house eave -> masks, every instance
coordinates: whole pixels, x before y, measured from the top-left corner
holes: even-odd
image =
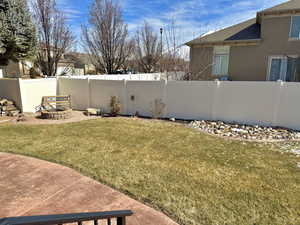
[[[194,43],[187,43],[186,45],[190,46],[191,47],[210,47],[223,45],[224,46],[249,46],[258,45],[261,43],[262,39],[251,39],[247,40],[232,40],[222,41],[212,42]]]
[[[262,11],[257,13],[257,22],[260,23],[261,23],[262,18],[277,17],[289,16],[294,15],[300,15],[300,8],[298,9],[292,9],[282,10],[266,11]]]

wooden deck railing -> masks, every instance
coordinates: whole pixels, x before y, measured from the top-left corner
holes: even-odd
[[[77,223],[78,225],[82,225],[86,221],[93,221],[94,225],[98,225],[100,221],[106,221],[107,225],[112,225],[112,220],[116,220],[116,225],[126,225],[126,217],[133,215],[133,212],[129,210],[122,211],[99,212],[91,213],[86,213],[70,214],[48,215],[36,216],[16,217],[4,218],[0,219],[0,225],[59,225],[73,223]]]

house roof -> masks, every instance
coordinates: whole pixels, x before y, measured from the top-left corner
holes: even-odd
[[[290,0],[286,2],[275,6],[267,9],[260,12],[258,13],[265,13],[281,11],[292,10],[300,9],[300,0]]]
[[[254,18],[244,22],[231,26],[221,30],[215,32],[204,36],[201,36],[187,43],[186,44],[186,45],[205,44],[216,44],[226,42],[231,43],[229,42],[248,41],[255,41],[259,39],[260,39],[261,30],[260,28],[260,24],[258,24],[256,18]]]
[[[289,13],[300,13],[300,0],[290,0],[286,2],[264,10],[257,13],[257,17],[235,25],[215,32],[205,36],[201,36],[185,44],[189,46],[194,45],[206,45],[229,44],[235,44],[246,43],[250,44],[255,43],[260,40],[261,36],[261,27],[260,22],[262,16],[271,15],[277,15]]]

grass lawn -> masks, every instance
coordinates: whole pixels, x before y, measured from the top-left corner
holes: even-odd
[[[253,143],[226,140],[204,134],[178,124],[146,120],[137,120],[122,118],[112,118],[86,121],[77,123],[58,125],[18,125],[0,124],[0,150],[4,151],[32,156],[66,165],[126,193],[163,211],[181,224],[237,225],[282,225],[300,225],[300,169],[296,166],[300,159],[290,153],[282,153],[277,145]]]

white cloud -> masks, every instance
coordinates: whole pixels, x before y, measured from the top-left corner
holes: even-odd
[[[128,25],[129,32],[132,36],[137,29],[143,25],[143,21],[145,20],[152,25],[154,29],[158,32],[161,27],[166,28],[170,23],[172,19],[175,19],[176,25],[180,31],[182,43],[189,41],[209,31],[216,30],[238,23],[251,18],[255,17],[257,12],[267,8],[286,1],[287,0],[115,0],[119,1],[123,8],[125,16],[125,21]],[[79,7],[75,8],[73,0],[57,0],[60,8],[64,11],[69,21],[77,36],[80,37],[80,23],[87,19],[86,10],[84,14]],[[87,7],[91,0],[84,0],[81,6]],[[85,16],[84,20],[81,19]]]
[[[57,5],[59,8],[64,14],[70,23],[72,23],[74,19],[81,18],[79,17],[83,16],[83,13],[71,5],[72,1],[68,0],[55,0],[57,1]]]
[[[125,8],[125,12],[134,15],[140,15],[134,20],[129,22],[129,30],[134,30],[141,25],[143,20],[147,20],[152,25],[159,31],[159,27],[168,25],[173,18],[174,18],[178,27],[180,28],[184,42],[191,40],[211,30],[217,30],[243,21],[255,17],[257,12],[264,9],[280,3],[285,2],[285,0],[234,0],[236,1],[228,0],[184,0],[176,2],[168,0],[161,0],[159,4],[170,4],[170,7],[166,10],[162,7],[160,12],[149,12],[151,5],[139,4],[134,4],[135,0],[124,0],[123,5]],[[153,0],[152,5],[156,5],[157,1]]]

